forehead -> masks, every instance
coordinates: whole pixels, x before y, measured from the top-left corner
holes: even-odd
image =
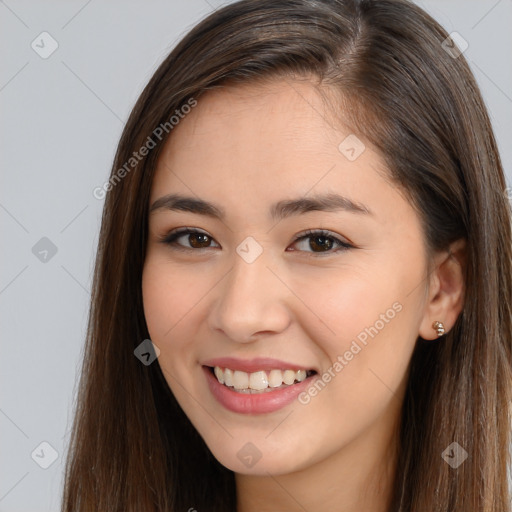
[[[340,112],[337,120],[325,97],[313,83],[283,80],[267,83],[243,84],[209,91],[200,98],[196,107],[175,126],[162,153],[156,174],[169,174],[169,169],[186,171],[191,178],[199,170],[202,180],[210,180],[214,171],[217,178],[229,174],[233,180],[245,173],[256,173],[262,180],[286,178],[289,172],[299,179],[306,178],[312,167],[321,170],[329,160],[332,166],[341,157],[339,145],[351,132],[342,122]],[[372,152],[373,165],[383,164],[381,159]]]
[[[335,113],[329,102],[331,94],[327,90],[307,81],[293,81],[289,78],[275,81],[237,84],[206,92],[198,101],[198,106],[191,112],[183,126],[173,134],[180,140],[173,140],[180,144],[187,144],[187,139],[193,135],[222,136],[229,132],[230,139],[222,142],[229,142],[236,131],[236,141],[248,144],[250,140],[244,136],[247,131],[254,135],[258,134],[258,139],[270,141],[277,134],[281,135],[280,139],[293,134],[297,140],[301,138],[301,132],[316,132],[329,144],[329,138],[334,128],[343,128],[341,110]],[[238,132],[238,128],[245,128],[245,132]]]

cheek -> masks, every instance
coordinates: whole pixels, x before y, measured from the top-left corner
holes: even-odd
[[[344,268],[321,275],[304,275],[300,278],[295,278],[292,288],[300,291],[302,301],[306,306],[305,315],[301,315],[303,328],[308,331],[310,338],[316,342],[332,360],[349,349],[353,340],[358,340],[362,346],[370,337],[390,330],[389,326],[398,322],[401,292],[399,289],[400,277],[387,286],[378,282],[379,272],[367,267],[365,268]]]
[[[150,255],[146,259],[142,276],[142,293],[144,305],[144,312],[148,326],[151,324],[156,334],[160,337],[175,325],[183,318],[192,312],[194,307],[208,288],[203,276],[198,275],[185,269],[177,267],[160,254]]]
[[[196,362],[197,355],[188,340],[194,339],[193,328],[200,323],[194,318],[194,312],[198,310],[197,306],[205,292],[205,283],[192,273],[177,270],[167,261],[161,261],[158,257],[147,258],[144,268],[142,278],[143,309],[150,338],[160,351],[158,363],[171,390],[181,404],[187,401],[187,393],[182,396],[183,385],[188,389],[192,389],[191,374],[189,370]]]
[[[374,292],[370,299],[365,294],[366,288],[348,287],[352,293],[346,295],[340,292],[336,294],[337,301],[333,303],[332,309],[322,311],[337,334],[317,337],[316,341],[326,356],[324,365],[318,379],[298,398],[305,428],[318,434],[311,442],[319,452],[338,448],[352,440],[376,422],[387,423],[400,406],[407,369],[414,346],[414,337],[409,327],[411,323],[410,308],[395,300],[396,294],[378,295]],[[318,448],[318,437],[332,440],[328,445]]]
[[[367,409],[376,412],[385,405],[400,386],[406,374],[417,336],[419,317],[419,299],[417,294],[410,294],[412,283],[417,283],[421,268],[408,268],[396,264],[390,259],[389,266],[383,265],[376,269],[366,267],[363,271],[340,272],[335,278],[308,280],[308,295],[311,305],[318,317],[302,325],[323,353],[323,362],[320,389],[328,388],[324,395],[327,402],[339,404],[346,411],[362,411],[361,405],[366,404]],[[306,281],[296,285],[298,289],[305,289]],[[311,389],[311,395],[316,396],[317,390]],[[310,397],[304,396],[304,402]]]
[[[199,277],[194,277],[193,273],[173,269],[169,262],[162,262],[155,258],[148,258],[145,263],[142,278],[142,287],[144,314],[150,335],[156,344],[166,344],[171,339],[183,339],[175,335],[176,331],[191,323],[190,319],[193,315],[194,307],[199,301],[204,292],[205,284]],[[183,322],[184,318],[188,321]]]

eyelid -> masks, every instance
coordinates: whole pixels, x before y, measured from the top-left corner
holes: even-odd
[[[292,244],[293,245],[302,240],[308,238],[315,236],[322,237],[326,237],[332,239],[338,246],[336,249],[322,252],[306,251],[296,251],[301,253],[305,253],[309,256],[328,256],[357,247],[344,237],[325,229],[319,228],[316,229],[308,229],[301,232],[294,237]],[[174,243],[176,239],[186,235],[195,233],[205,235],[220,246],[210,234],[195,227],[182,227],[177,228],[158,238],[158,241],[170,246],[173,245],[173,249],[187,251],[192,251],[196,252],[204,250],[211,249],[212,247],[199,248],[199,249],[182,246]]]
[[[308,229],[296,235],[296,236],[293,242],[294,243],[303,238],[306,238],[310,236],[323,236],[331,238],[337,241],[341,244],[355,248],[355,246],[349,239],[329,230],[321,228],[315,229]]]
[[[338,247],[332,250],[320,252],[308,251],[296,251],[308,257],[327,257],[335,255],[341,252],[346,252],[347,250],[357,248],[351,242],[343,240],[344,237],[325,229],[318,228],[316,229],[308,229],[296,235],[292,243],[292,246],[301,240],[316,236],[331,238]]]
[[[158,236],[158,242],[169,245],[173,244],[176,239],[182,236],[189,234],[194,234],[194,233],[206,235],[214,241],[216,240],[210,235],[206,232],[197,228],[191,227],[183,227],[174,229],[162,236]],[[177,244],[172,248],[179,250],[192,251],[196,252],[200,250],[181,246]],[[211,249],[209,247],[203,249]],[[216,243],[220,246],[217,241]]]

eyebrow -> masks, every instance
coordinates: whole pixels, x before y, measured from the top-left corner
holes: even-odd
[[[331,212],[340,210],[359,214],[374,215],[372,211],[362,203],[358,203],[338,194],[330,193],[329,194],[319,195],[288,200],[282,200],[272,205],[270,209],[270,217],[274,220],[282,219],[297,215],[304,214],[311,211],[326,211]],[[180,195],[181,194],[168,194],[154,201],[150,208],[150,213],[160,210],[166,210],[183,211],[203,215],[221,220],[225,219],[226,215],[225,211],[220,207],[210,202],[198,198]]]

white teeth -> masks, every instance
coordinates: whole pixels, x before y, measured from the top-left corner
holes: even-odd
[[[218,382],[239,391],[249,393],[253,390],[259,392],[269,391],[273,388],[277,388],[294,384],[296,382],[303,382],[307,377],[309,373],[305,370],[283,370],[273,369],[268,372],[264,371],[260,371],[249,373],[237,370],[234,371],[228,368],[222,369],[217,366],[213,369]]]
[[[307,375],[307,374],[306,370],[298,370],[296,373],[296,377],[294,378],[300,382],[306,379]]]
[[[268,379],[265,371],[261,371],[249,374],[249,388],[255,390],[262,390],[268,387]]]
[[[268,377],[268,381],[269,387],[275,388],[281,386],[283,382],[282,370],[271,370]]]
[[[243,389],[247,389],[249,386],[249,376],[250,375],[245,372],[239,371],[234,371],[233,376],[233,387],[238,390]]]
[[[215,375],[220,383],[223,384],[225,383],[222,369],[218,367],[215,367],[214,370]]]
[[[285,370],[283,374],[283,383],[290,385],[294,383],[296,373],[292,370]]]
[[[226,367],[222,375],[222,371],[219,367],[222,376],[223,375],[224,384],[227,386],[232,387],[233,385],[233,371]]]

